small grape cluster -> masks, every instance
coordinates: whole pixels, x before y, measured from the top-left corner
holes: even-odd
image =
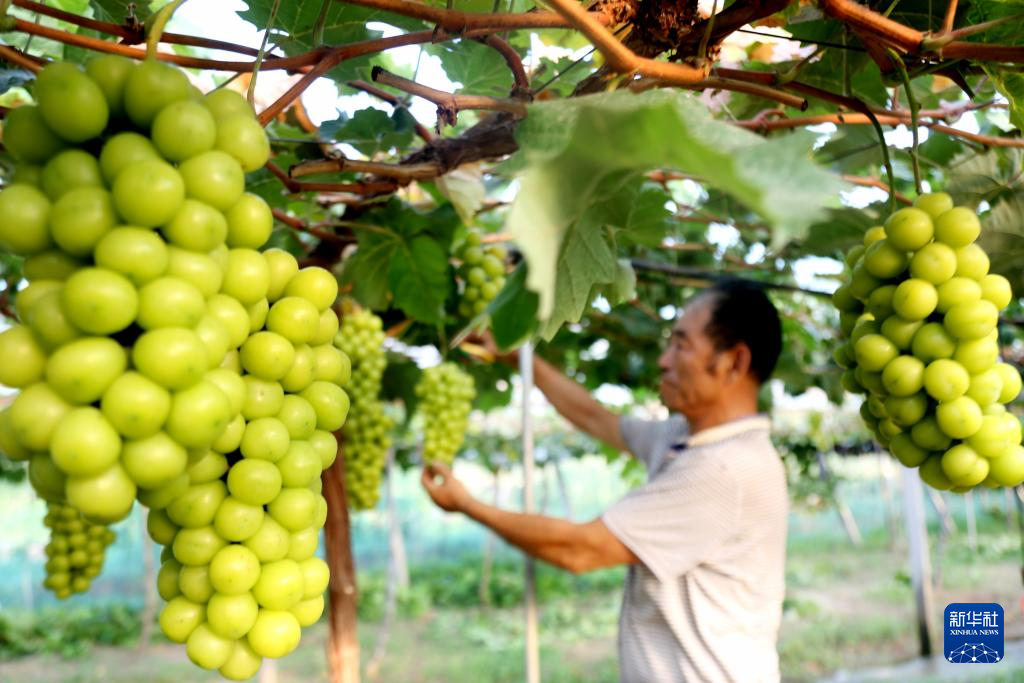
[[[415,388],[415,393],[419,400],[417,409],[422,418],[424,431],[423,458],[425,463],[437,461],[447,465],[452,463],[465,438],[469,415],[476,392],[473,378],[455,363],[447,362],[425,369]]]
[[[458,307],[458,313],[464,317],[470,317],[482,313],[505,285],[505,260],[507,256],[507,250],[499,245],[483,246],[481,232],[472,229],[468,234],[461,248],[456,255],[462,262],[459,273],[464,283],[461,300]]]
[[[345,445],[344,451],[347,489],[350,507],[357,510],[372,509],[378,503],[381,478],[391,440],[390,433],[394,425],[379,398],[383,374],[387,364],[384,346],[385,335],[381,318],[364,309],[344,315],[335,343],[351,358],[351,379],[349,384],[352,406],[343,430]]]
[[[90,523],[75,507],[58,503],[48,503],[44,524],[50,531],[50,538],[45,548],[47,559],[45,567],[46,575],[42,585],[51,591],[60,599],[66,599],[73,594],[86,592],[94,579],[101,573],[107,549],[117,536],[107,525]]]

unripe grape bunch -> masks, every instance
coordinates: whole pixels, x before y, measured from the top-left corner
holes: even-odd
[[[92,523],[85,519],[78,510],[70,506],[56,503],[48,503],[44,524],[50,531],[50,539],[44,550],[48,560],[45,566],[46,576],[42,585],[53,592],[58,599],[66,599],[73,594],[87,592],[93,579],[100,574],[105,559],[106,549],[115,539],[115,533],[105,525]]]
[[[162,63],[101,56],[82,68],[54,62],[40,71],[33,90],[38,104],[12,109],[4,123],[4,144],[17,162],[11,183],[0,194],[0,249],[25,258],[23,272],[29,283],[16,297],[17,324],[0,334],[0,383],[21,392],[0,415],[0,450],[13,459],[29,461],[29,483],[52,506],[47,518],[57,525],[49,547],[48,586],[60,594],[85,588],[102,563],[95,539],[109,542],[108,532],[70,530],[111,524],[127,517],[136,499],[148,509],[147,532],[164,547],[157,589],[166,601],[159,622],[168,639],[183,644],[194,663],[240,681],[256,674],[264,657],[282,657],[297,647],[302,629],[320,619],[329,575],[327,564],[315,556],[327,512],[320,475],[337,457],[336,437],[348,413],[349,358],[332,343],[340,325],[332,306],[339,290],[335,276],[321,268],[300,269],[294,257],[278,249],[262,250],[274,226],[270,208],[260,197],[245,192],[245,173],[264,166],[270,151],[267,137],[244,97],[228,89],[201,95],[180,70]],[[85,551],[71,547],[86,533]]]
[[[458,272],[463,282],[462,298],[458,307],[459,314],[466,318],[482,313],[490,302],[494,299],[505,284],[505,259],[507,255],[505,248],[499,245],[483,246],[481,232],[471,229],[456,255],[462,262]]]
[[[349,388],[352,402],[351,410],[343,431],[345,443],[344,453],[346,472],[346,486],[350,506],[356,510],[372,509],[378,502],[382,471],[385,465],[387,453],[392,443],[390,433],[394,425],[379,398],[383,374],[387,364],[384,346],[385,335],[381,319],[368,310],[364,309],[345,314],[334,343],[352,360],[352,375]]]
[[[842,381],[845,390],[866,395],[860,415],[882,445],[906,467],[918,467],[922,479],[935,489],[965,492],[980,484],[990,487],[1015,486],[1024,481],[1024,449],[1021,445],[1021,421],[1005,407],[1021,393],[1021,375],[1012,365],[1000,361],[997,327],[1000,313],[1014,299],[1006,278],[989,272],[989,257],[976,241],[982,229],[975,211],[955,205],[947,193],[921,195],[912,206],[895,211],[882,226],[871,227],[862,242],[846,256],[851,278],[834,293],[844,341],[835,351],[835,359],[845,370]]]
[[[451,464],[464,440],[475,391],[474,378],[454,363],[446,362],[439,365],[425,369],[415,388],[416,395],[419,399],[417,410],[422,417],[424,435],[423,446],[423,459],[425,463],[438,461],[447,465]]]

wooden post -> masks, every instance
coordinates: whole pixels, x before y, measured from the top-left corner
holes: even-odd
[[[397,507],[395,501],[394,472],[394,448],[388,450],[385,476],[387,505],[389,525],[389,548],[391,556],[391,562],[389,566],[389,572],[394,572],[396,587],[401,590],[409,589],[410,581],[407,557]]]
[[[496,534],[488,529],[484,548],[480,583],[478,589],[478,595],[481,606],[490,606],[491,602],[489,589],[491,578],[496,540]],[[499,488],[500,470],[494,469],[494,476],[492,505],[498,508],[500,501]]]
[[[958,528],[946,502],[939,491],[929,488],[928,493],[930,499],[940,519],[944,531],[947,535],[951,535],[957,532]]]
[[[398,591],[408,588],[409,580],[404,548],[394,497],[393,477],[394,473],[394,449],[390,448],[387,452],[385,470],[385,493],[389,527],[389,559],[388,563],[384,619],[377,633],[377,637],[372,656],[368,660],[365,670],[367,679],[371,681],[378,680],[389,642],[392,628],[397,610]]]
[[[157,612],[157,604],[156,575],[154,570],[153,551],[153,545],[148,533],[147,522],[149,511],[144,509],[139,516],[141,529],[141,542],[143,557],[143,585],[144,605],[141,617],[141,629],[138,648],[146,648],[151,644],[153,631]]]
[[[924,510],[921,481],[917,470],[913,468],[902,468],[904,515],[909,546],[912,585],[914,591],[920,651],[921,656],[930,656],[933,651],[932,629],[934,625],[930,558],[928,544],[928,535]]]
[[[345,480],[344,451],[338,434],[339,442],[337,458],[331,467],[323,473],[323,493],[328,505],[328,514],[325,527],[326,555],[331,574],[329,588],[329,619],[330,629],[327,645],[330,683],[359,683],[359,645],[357,637],[357,591],[355,567],[351,544],[351,531]]]
[[[553,462],[557,483],[565,510],[567,518],[571,520],[575,518],[574,511],[566,480],[562,468],[560,459],[555,459]]]
[[[265,658],[261,666],[257,677],[258,683],[278,683],[278,660],[269,658]]]
[[[528,342],[520,348],[520,373],[522,381],[522,428],[524,483],[523,500],[524,512],[529,514],[534,512],[534,496],[533,485],[534,461],[532,419],[530,408],[530,402],[533,386],[533,346]],[[538,619],[536,594],[535,559],[525,555],[525,617],[526,621],[525,638],[525,683],[540,683]]]
[[[965,495],[966,517],[967,525],[968,541],[969,547],[972,552],[976,552],[978,547],[977,528],[975,501],[973,491],[968,491]]]
[[[899,531],[898,516],[894,509],[892,486],[890,479],[890,460],[888,456],[883,455],[878,457],[881,496],[883,501],[883,510],[889,538],[889,549],[895,549],[898,543]]]

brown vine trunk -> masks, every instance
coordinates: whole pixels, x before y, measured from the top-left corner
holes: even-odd
[[[327,645],[330,683],[360,683],[359,646],[357,638],[357,590],[354,558],[352,552],[350,521],[347,500],[343,447],[339,440],[338,453],[335,463],[323,474],[323,493],[328,505],[328,514],[325,527],[326,554],[331,575],[329,587],[329,621],[330,629]]]

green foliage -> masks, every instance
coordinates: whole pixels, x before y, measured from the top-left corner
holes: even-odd
[[[123,604],[114,603],[107,605],[93,606],[53,607],[31,612],[18,613],[13,611],[0,612],[0,660],[40,653],[52,653],[67,657],[75,657],[85,655],[92,645],[126,645],[135,642],[138,638],[141,626],[139,610]]]
[[[441,323],[452,280],[448,257],[458,217],[449,203],[429,212],[420,212],[394,199],[383,207],[368,213],[363,221],[367,227],[358,231],[359,249],[344,265],[343,282],[352,284],[356,298],[371,309],[381,311],[393,305],[410,317],[427,324]]]
[[[153,12],[153,4],[158,8],[166,2],[132,2],[128,0],[91,0],[87,2],[78,2],[74,4],[84,4],[93,8],[94,15],[97,19],[117,24],[125,24],[129,17],[133,17],[140,22],[146,21]],[[85,8],[77,10],[67,10],[82,13]]]
[[[414,121],[405,109],[396,109],[391,116],[378,109],[364,109],[356,112],[352,117],[342,113],[337,120],[324,122],[320,128],[321,135],[327,139],[340,141],[352,146],[367,157],[371,157],[380,152],[389,152],[393,149],[401,149],[408,145],[412,138]]]
[[[508,96],[513,84],[511,73],[503,57],[495,50],[473,40],[464,40],[441,43],[427,47],[427,52],[438,57],[448,79],[462,85],[456,91],[475,95]]]
[[[841,182],[812,164],[807,157],[808,138],[799,136],[767,140],[714,120],[705,107],[686,94],[658,90],[638,96],[621,92],[533,105],[517,134],[520,150],[514,166],[521,172],[520,191],[508,219],[508,229],[520,246],[529,265],[528,287],[539,294],[539,317],[545,322],[540,335],[549,340],[565,322],[578,321],[592,298],[595,286],[610,284],[616,276],[616,235],[641,230],[650,236],[647,212],[634,224],[630,209],[639,189],[639,173],[653,167],[673,168],[695,176],[751,207],[773,224],[772,243],[778,247],[803,234],[827,205],[834,204]],[[595,139],[602,139],[607,144],[593,145]]]
[[[479,607],[481,603],[481,558],[477,556],[465,556],[455,561],[418,565],[410,568],[410,590],[399,594],[399,614],[409,617],[419,616],[431,608],[439,609]],[[537,599],[542,604],[571,596],[597,595],[621,590],[625,570],[621,567],[593,572],[578,577],[543,563],[538,563],[536,575]],[[496,609],[510,608],[523,604],[524,576],[521,560],[516,557],[500,556],[493,561],[485,602]],[[360,619],[376,620],[383,616],[386,588],[386,576],[381,573],[365,573],[359,576],[360,597],[359,606]]]
[[[398,15],[333,1],[328,7],[323,26],[323,40],[325,45],[338,45],[376,39],[382,35],[380,31],[369,29],[367,23],[384,22],[408,30],[420,30],[424,27],[422,22],[405,18]],[[318,46],[314,44],[314,32],[323,3],[317,0],[303,0],[299,2],[281,2],[272,28],[272,42],[276,43],[285,54],[292,55],[306,52]],[[340,81],[368,77],[370,57],[365,56],[343,61],[341,65],[331,71],[331,76]],[[239,12],[239,16],[263,30],[268,27],[273,0],[249,0],[248,9]]]
[[[27,465],[23,462],[10,460],[4,453],[0,452],[0,481],[15,483],[23,481],[27,478]]]

